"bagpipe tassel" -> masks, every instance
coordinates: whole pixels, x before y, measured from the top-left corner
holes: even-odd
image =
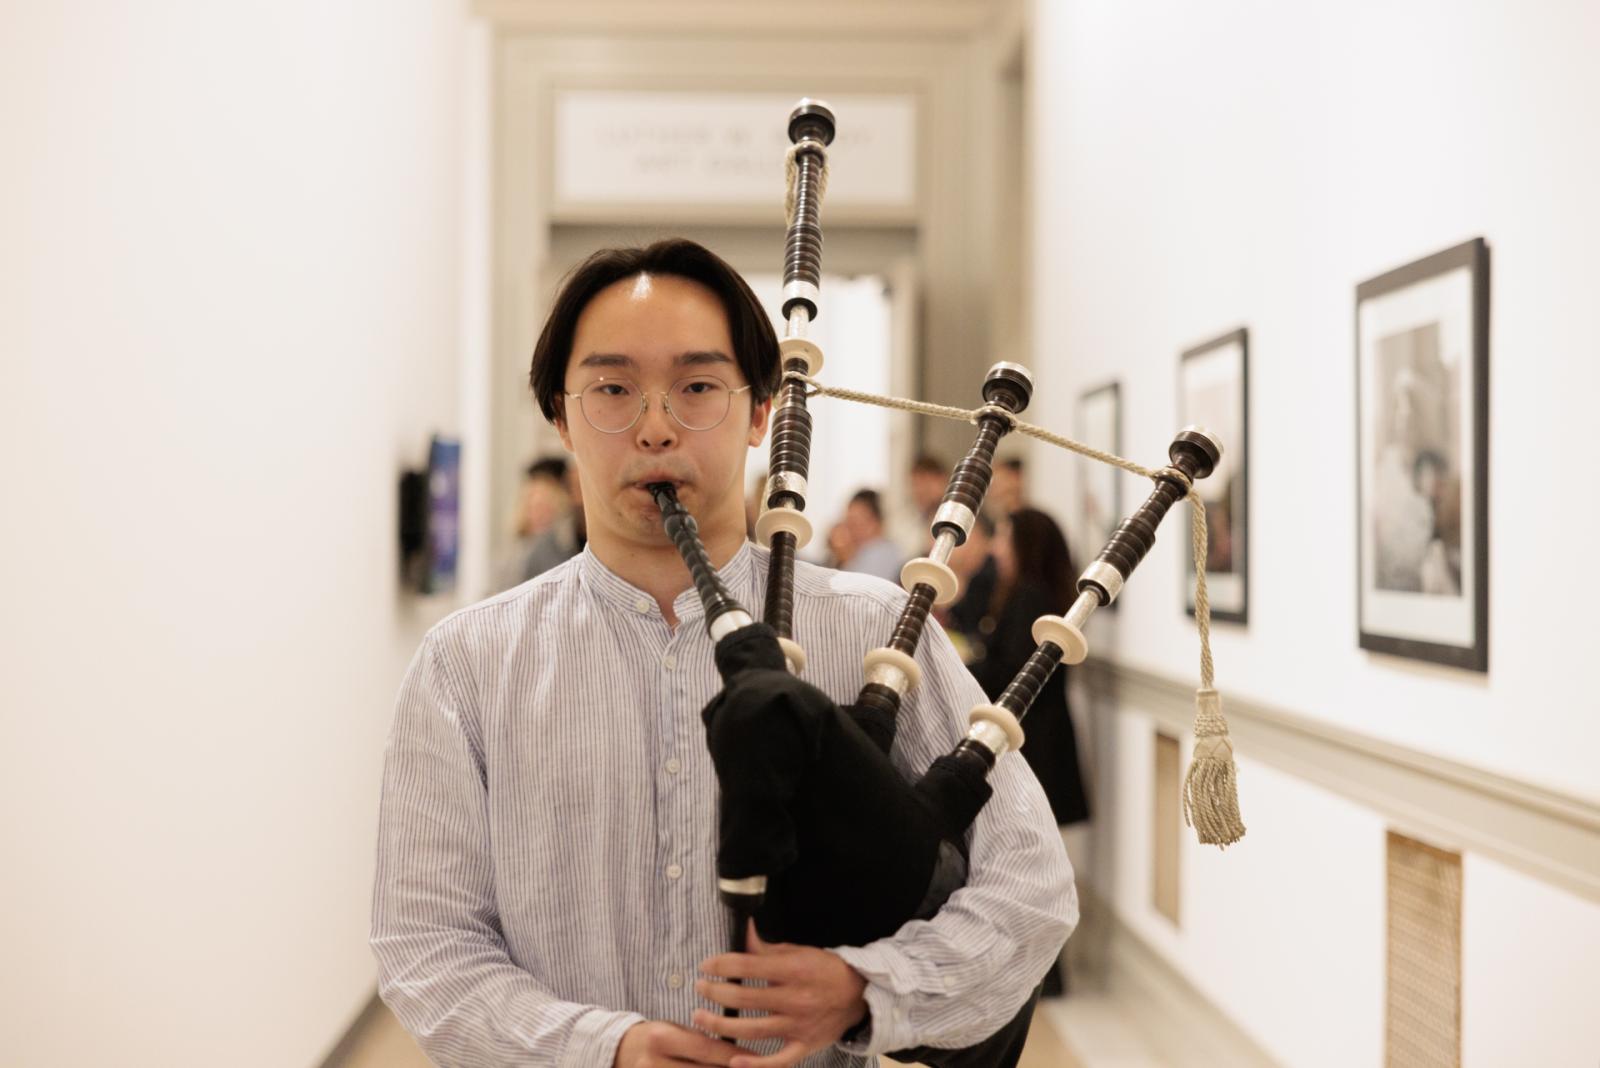
[[[1197,690],[1194,752],[1185,780],[1183,794],[1183,812],[1186,824],[1195,828],[1200,842],[1225,847],[1238,841],[1246,834],[1239,810],[1236,765],[1226,722],[1222,715],[1220,696],[1214,688]]]

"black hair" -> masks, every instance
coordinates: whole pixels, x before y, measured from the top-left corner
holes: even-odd
[[[563,457],[547,456],[536,460],[529,464],[525,471],[525,477],[529,480],[542,477],[547,477],[559,482],[564,480],[568,465]]]
[[[603,290],[616,282],[643,274],[677,276],[703,285],[717,295],[727,316],[736,361],[750,386],[753,403],[759,403],[774,394],[780,378],[778,343],[770,319],[743,278],[722,259],[697,242],[675,237],[642,247],[611,248],[595,252],[565,277],[533,352],[529,381],[542,414],[553,423],[563,412],[562,397],[578,319],[590,301]]]
[[[856,491],[849,500],[851,504],[860,503],[865,505],[873,516],[875,520],[881,523],[883,519],[880,497],[879,493],[874,489],[867,488]]]
[[[1039,584],[1046,590],[1055,611],[1065,612],[1075,596],[1075,575],[1068,545],[1061,529],[1048,515],[1034,508],[1025,507],[1009,514],[1010,534],[1019,580],[1030,580]],[[995,603],[1000,605],[1010,595],[1011,589],[996,588]]]

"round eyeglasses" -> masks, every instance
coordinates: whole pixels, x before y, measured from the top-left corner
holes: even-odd
[[[683,428],[692,431],[707,431],[721,424],[729,412],[733,395],[751,389],[749,385],[733,388],[714,376],[693,376],[677,381],[666,391],[647,391],[625,378],[600,378],[586,385],[580,392],[564,394],[577,400],[585,418],[596,431],[612,434],[625,432],[634,426],[646,410],[649,395],[654,392],[662,393],[664,410]]]

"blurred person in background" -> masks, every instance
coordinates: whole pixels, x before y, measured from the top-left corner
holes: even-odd
[[[517,544],[494,570],[494,584],[502,590],[519,585],[571,558],[584,546],[584,513],[577,472],[561,456],[545,456],[529,465],[517,501]]]
[[[568,465],[564,457],[548,456],[537,459],[528,466],[518,492],[514,522],[516,540],[512,549],[494,569],[496,587],[502,589],[517,585],[539,572],[528,568],[530,559],[548,531],[569,518],[576,509],[573,494],[569,488]]]
[[[910,471],[910,484],[913,503],[925,528],[931,524],[934,514],[942,500],[951,474],[951,468],[937,457],[927,453],[921,453],[913,461]]]
[[[1075,596],[1076,576],[1064,535],[1056,523],[1043,512],[1025,507],[997,525],[992,551],[996,579],[982,615],[978,616],[973,641],[975,655],[969,666],[990,699],[997,698],[1037,647],[1030,630],[1038,616],[1065,614]],[[1067,697],[1067,668],[1063,666],[1054,671],[1025,720],[1027,739],[1022,751],[1044,787],[1059,825],[1066,825],[1088,819],[1089,812]]]
[[[855,554],[856,544],[846,523],[842,520],[831,525],[828,530],[824,566],[844,571]]]
[[[563,457],[547,456],[535,461],[527,468],[520,498],[517,531],[519,539],[531,539],[542,533],[572,508],[572,500],[567,488],[567,462]]]
[[[994,465],[991,482],[983,505],[998,522],[1001,518],[1008,516],[1028,505],[1028,496],[1026,490],[1024,461],[1016,456],[997,460]]]
[[[981,646],[974,646],[974,636],[978,634],[980,622],[988,611],[997,580],[997,567],[991,551],[996,524],[987,514],[980,512],[976,517],[972,529],[964,542],[953,550],[948,562],[958,579],[958,592],[956,600],[947,606],[934,609],[935,616],[946,629],[965,663],[970,665]]]
[[[900,545],[907,558],[926,554],[931,543],[931,522],[944,494],[951,470],[931,453],[919,453],[913,460],[908,472],[907,484],[909,488],[911,510],[900,508],[892,513],[887,520],[892,540]]]
[[[847,533],[851,544],[848,558],[840,565],[843,570],[872,574],[898,585],[901,569],[907,559],[903,550],[884,534],[884,520],[879,493],[872,489],[861,489],[854,494],[848,503],[842,525]]]
[[[992,548],[993,583],[979,615],[977,598],[967,598],[952,607],[952,625],[964,627],[970,653],[969,668],[990,699],[997,699],[1038,646],[1030,631],[1038,616],[1065,614],[1076,594],[1076,575],[1063,532],[1046,513],[1024,507],[996,525]],[[1067,667],[1062,664],[1051,675],[1023,721],[1025,741],[1021,751],[1044,788],[1057,824],[1063,827],[1088,820],[1090,810],[1068,698]],[[1062,993],[1065,986],[1058,968],[1046,976],[1044,996]],[[975,581],[968,592],[978,590]]]

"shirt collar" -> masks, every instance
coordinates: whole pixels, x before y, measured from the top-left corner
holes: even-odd
[[[626,613],[660,615],[659,606],[651,595],[617,575],[595,556],[587,544],[579,555],[581,582],[602,601]],[[754,567],[755,546],[746,539],[729,562],[717,570],[724,584],[736,599],[744,599],[754,589],[751,580]],[[674,599],[673,610],[679,621],[702,618],[704,609],[696,590],[692,584]],[[742,607],[753,616],[759,616],[761,605],[742,603]]]

